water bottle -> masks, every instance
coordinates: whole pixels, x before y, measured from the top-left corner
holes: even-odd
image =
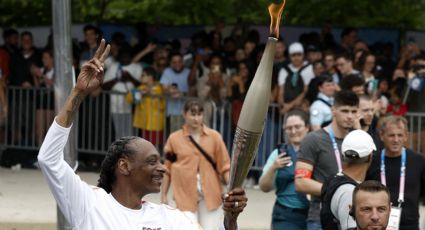
[[[142,96],[139,90],[137,89],[132,89],[133,99],[134,103],[136,104],[140,103],[140,102],[142,98]]]

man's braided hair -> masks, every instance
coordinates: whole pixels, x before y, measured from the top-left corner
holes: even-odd
[[[129,156],[134,154],[135,150],[130,148],[128,148],[128,144],[133,140],[140,138],[135,136],[126,136],[120,138],[116,140],[111,144],[109,148],[106,156],[102,163],[100,173],[100,177],[98,181],[98,187],[103,188],[109,194],[112,190],[112,186],[116,179],[115,173],[116,165],[119,159],[125,156]]]

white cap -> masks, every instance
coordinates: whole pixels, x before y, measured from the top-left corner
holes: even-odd
[[[370,155],[372,152],[376,150],[376,147],[372,138],[368,133],[362,130],[354,130],[347,134],[348,135],[344,138],[341,149],[343,156],[346,157],[351,158],[347,155],[346,154],[349,149],[358,153],[358,158],[363,158]]]
[[[292,43],[289,47],[289,54],[300,53],[304,53],[304,49],[301,43],[297,42]]]

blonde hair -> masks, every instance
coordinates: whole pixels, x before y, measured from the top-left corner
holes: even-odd
[[[384,133],[386,129],[389,124],[393,124],[398,125],[403,124],[404,128],[407,133],[408,129],[408,122],[406,118],[401,116],[395,115],[391,115],[385,117],[380,120],[378,126],[381,133]]]

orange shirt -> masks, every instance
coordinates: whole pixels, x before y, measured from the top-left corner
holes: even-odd
[[[223,177],[225,173],[230,169],[230,160],[228,152],[220,134],[216,131],[207,127],[204,125],[198,143],[211,157],[217,165],[217,170],[214,169],[211,164],[192,143],[189,138],[188,128],[186,126],[170,135],[164,148],[164,153],[168,153],[172,152],[176,154],[177,158],[176,162],[172,163],[167,160],[165,164],[168,170],[172,186],[174,198],[178,209],[182,211],[187,211],[196,212],[198,200],[197,181],[197,175],[199,171],[201,179],[201,187],[208,210],[213,210],[219,208],[222,202],[221,197],[223,189],[218,173]]]

